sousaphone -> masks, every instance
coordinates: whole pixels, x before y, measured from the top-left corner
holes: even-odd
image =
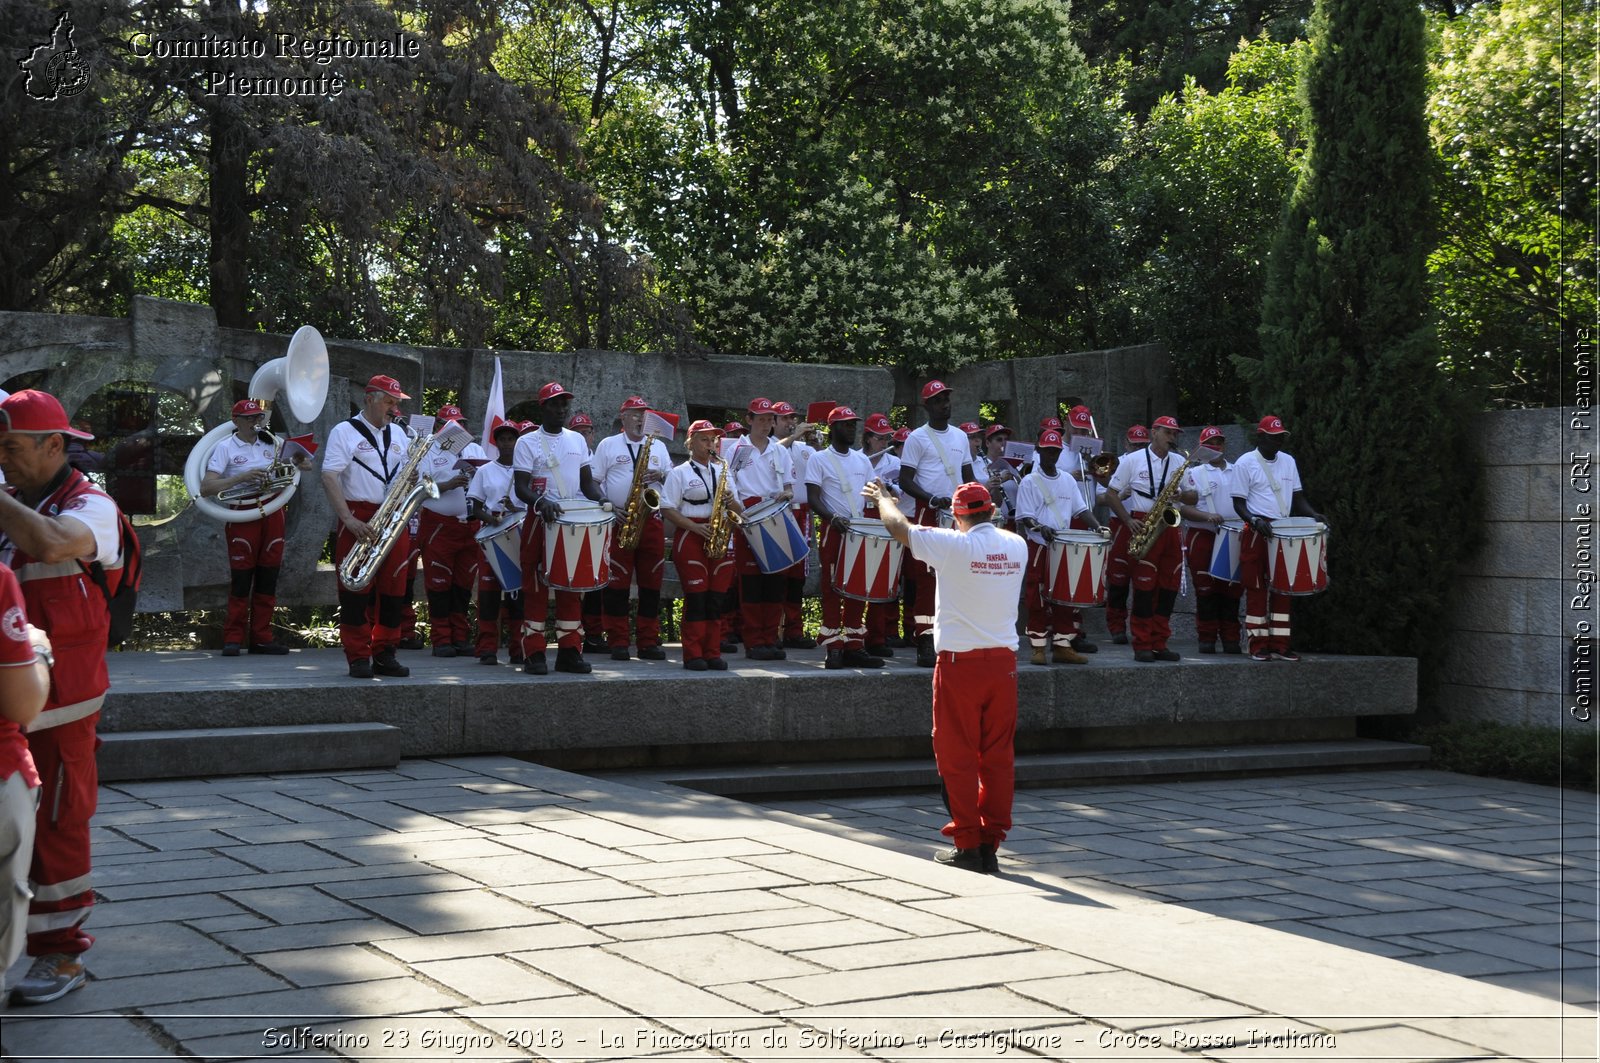
[[[296,420],[308,425],[318,417],[325,403],[329,386],[329,362],[324,340],[316,328],[305,324],[294,333],[285,356],[267,362],[252,375],[247,394],[269,408],[281,392]],[[201,495],[200,485],[213,448],[234,431],[231,419],[208,432],[191,451],[185,464],[184,483],[196,506],[208,516],[227,523],[258,519],[281,509],[293,495],[300,481],[300,469],[291,462],[275,460],[266,484],[228,499],[236,505],[228,505]],[[281,458],[282,442],[269,432],[261,432],[275,447],[275,455]]]

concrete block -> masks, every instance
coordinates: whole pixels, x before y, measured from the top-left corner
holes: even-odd
[[[1528,587],[1540,581],[1516,578],[1497,578],[1478,576],[1462,576],[1451,585],[1448,612],[1453,628],[1458,631],[1498,633],[1525,633],[1529,631],[1527,609],[1529,602]]]
[[[1536,521],[1562,521],[1573,515],[1575,506],[1579,501],[1599,502],[1593,486],[1587,494],[1580,494],[1570,484],[1570,467],[1564,462],[1552,462],[1546,464],[1526,466],[1528,519]],[[1564,458],[1564,455],[1553,455],[1552,458]]]
[[[286,727],[232,727],[172,730],[156,732],[125,731],[103,733],[98,758],[102,780],[247,774],[257,772],[308,771],[395,765],[400,759],[401,731],[384,724],[314,724]]]
[[[1548,578],[1565,555],[1563,524],[1554,521],[1538,522],[1491,522],[1484,526],[1484,540],[1476,554],[1462,565],[1460,574],[1499,577]]]
[[[1564,642],[1560,637],[1518,634],[1494,634],[1462,631],[1453,636],[1446,651],[1447,673],[1457,684],[1490,688],[1560,693],[1564,675]]]
[[[1529,506],[1531,468],[1523,465],[1486,465],[1481,468],[1483,499],[1482,519],[1495,522],[1518,522],[1530,519]]]
[[[1563,429],[1572,410],[1543,408],[1537,409],[1496,411],[1479,414],[1474,419],[1471,433],[1479,460],[1486,464],[1515,465],[1539,464],[1564,457]]]

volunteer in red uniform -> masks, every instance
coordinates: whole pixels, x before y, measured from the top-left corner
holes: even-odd
[[[720,558],[709,558],[706,553],[710,519],[723,476],[730,476],[726,462],[715,459],[722,431],[704,419],[693,422],[687,430],[689,459],[672,469],[662,487],[661,513],[665,521],[674,527],[673,560],[683,591],[683,617],[681,627],[684,669],[693,671],[726,670],[727,666],[721,655],[721,598],[733,584],[735,566],[731,539],[739,536],[734,531],[727,549]],[[741,512],[736,476],[726,487],[728,507],[733,514]]]
[[[267,516],[225,524],[231,579],[224,629],[223,656],[238,656],[248,640],[250,654],[287,655],[288,648],[274,640],[271,627],[275,603],[275,590],[284,550],[285,511],[281,508]],[[211,497],[233,486],[264,483],[275,458],[275,444],[260,432],[267,415],[262,402],[247,398],[235,403],[232,410],[233,433],[220,440],[211,451],[200,487],[202,497]]]
[[[83,928],[95,901],[91,883],[90,821],[97,804],[96,725],[109,684],[105,658],[110,624],[107,600],[86,566],[100,565],[110,594],[116,594],[123,572],[121,517],[113,501],[67,462],[66,440],[94,438],[73,428],[55,397],[36,390],[23,390],[0,403],[0,464],[8,485],[0,494],[0,562],[12,568],[21,586],[27,617],[48,635],[55,658],[48,701],[28,730],[27,743],[39,777],[50,782],[40,791],[31,867],[33,899],[29,909],[27,952],[35,961],[13,995],[21,1003],[48,1003],[84,983],[82,956],[95,941]]]
[[[1027,537],[1029,558],[1024,590],[1027,607],[1026,631],[1030,641],[1032,664],[1044,665],[1048,645],[1054,663],[1086,664],[1087,658],[1073,649],[1072,643],[1079,631],[1081,613],[1077,609],[1048,601],[1044,596],[1049,583],[1049,538],[1057,531],[1068,529],[1087,512],[1078,483],[1058,470],[1058,462],[1064,447],[1060,433],[1046,430],[1037,441],[1035,468],[1023,480],[1017,498],[1017,530]]]
[[[1181,583],[1183,561],[1181,535],[1175,528],[1161,531],[1142,558],[1128,557],[1133,593],[1131,626],[1136,662],[1179,661],[1182,656],[1168,648],[1171,615]],[[1107,491],[1108,502],[1127,527],[1131,536],[1138,534],[1146,521],[1160,518],[1150,507],[1169,485],[1172,477],[1179,476],[1186,459],[1172,449],[1182,430],[1174,417],[1162,416],[1151,425],[1151,445],[1121,461]],[[1172,498],[1173,504],[1192,505],[1198,497],[1191,475],[1182,471],[1182,481]],[[1126,507],[1122,500],[1124,490],[1131,494]]]
[[[865,432],[862,451],[872,465],[873,478],[881,480],[898,494],[899,490],[900,461],[890,450],[894,433],[893,427],[885,414],[875,413],[868,416],[863,425]],[[880,658],[893,657],[891,642],[899,642],[898,631],[901,602],[897,600],[889,602],[868,602],[865,617],[865,648],[867,653]]]
[[[366,385],[362,413],[334,426],[323,452],[322,481],[340,528],[333,553],[336,569],[359,540],[369,540],[379,533],[368,525],[404,465],[410,440],[405,431],[393,421],[393,413],[407,397],[394,377],[376,375]],[[352,678],[406,677],[410,670],[396,660],[413,558],[410,529],[401,530],[368,589],[357,592],[339,584],[340,638]]]
[[[916,523],[923,527],[939,525],[941,515],[948,517],[955,486],[974,480],[970,460],[972,444],[965,430],[949,425],[951,389],[940,380],[931,380],[921,389],[921,399],[929,421],[909,434],[902,454],[901,491],[916,500]],[[933,570],[914,557],[906,560],[913,611],[913,633],[917,643],[917,666],[934,668],[933,609],[937,594],[937,577]]]
[[[629,603],[631,586],[638,581],[635,643],[641,660],[666,660],[661,644],[659,614],[665,562],[664,523],[660,513],[643,509],[640,537],[634,549],[623,549],[618,540],[641,458],[648,463],[639,480],[645,487],[659,491],[672,467],[667,448],[671,440],[655,438],[645,456],[644,420],[650,404],[641,396],[631,396],[622,403],[619,413],[622,431],[598,442],[590,463],[603,497],[612,504],[619,520],[610,547],[608,587],[604,591],[605,642],[613,660],[629,660]]]
[[[418,514],[420,547],[429,612],[432,656],[446,658],[472,653],[468,614],[473,591],[477,583],[482,555],[475,538],[481,524],[469,515],[466,488],[474,476],[470,466],[461,467],[467,459],[486,460],[488,455],[476,442],[469,442],[455,454],[436,442],[422,461],[421,474],[433,479],[439,490],[439,497],[424,499]],[[433,428],[435,435],[449,422],[465,425],[460,407],[448,403],[437,410]]]
[[[775,434],[790,453],[794,481],[797,485],[806,484],[810,459],[820,451],[807,442],[807,436],[815,431],[816,425],[801,422],[797,408],[789,402],[776,402],[773,407],[776,420]],[[784,572],[786,579],[783,604],[781,648],[813,649],[817,647],[818,641],[805,634],[803,620],[803,599],[810,553]],[[797,488],[795,501],[791,507],[809,546],[813,538],[812,509],[803,489]]]
[[[1112,530],[1112,540],[1108,550],[1106,622],[1114,644],[1128,645],[1127,625],[1128,617],[1127,605],[1132,573],[1127,550],[1130,531],[1114,509],[1109,524]],[[1133,455],[1141,453],[1150,440],[1149,430],[1144,425],[1133,425],[1126,432],[1126,450],[1120,461],[1125,462]],[[1099,501],[1110,508],[1110,487],[1108,482],[1097,492]],[[1119,496],[1124,502],[1130,495],[1125,489]]]
[[[1268,414],[1258,422],[1257,449],[1242,456],[1235,466],[1232,487],[1234,510],[1247,525],[1241,534],[1241,576],[1246,599],[1246,623],[1251,660],[1299,661],[1299,655],[1290,649],[1292,596],[1271,592],[1267,542],[1272,536],[1272,521],[1291,516],[1308,517],[1325,524],[1325,519],[1306,498],[1295,459],[1280,449],[1287,431],[1280,417]]]
[[[933,677],[933,747],[952,822],[954,848],[936,853],[938,861],[973,872],[998,873],[997,850],[1011,829],[1014,782],[1014,738],[1017,715],[1016,634],[1017,612],[1028,551],[1023,539],[992,524],[993,506],[988,490],[979,483],[962,483],[952,494],[955,528],[911,527],[889,493],[875,483],[868,484],[864,494],[878,505],[888,532],[939,574],[933,633],[938,658]]]
[[[46,633],[28,623],[20,585],[10,567],[0,563],[0,891],[0,971],[8,970],[21,954],[25,944],[28,913],[29,867],[32,856],[40,781],[22,730],[35,720],[48,699],[51,678],[52,649]]]
[[[558,382],[547,383],[538,393],[542,427],[519,438],[514,453],[514,482],[517,495],[532,511],[524,524],[523,555],[524,620],[522,630],[523,671],[537,676],[547,674],[545,629],[551,592],[541,573],[546,535],[561,513],[563,502],[570,504],[585,499],[602,502],[590,468],[588,448],[580,434],[564,427],[573,397]],[[582,657],[582,592],[556,590],[557,671],[589,675],[593,666]]]
[[[828,414],[829,448],[810,457],[806,481],[810,508],[821,520],[821,644],[825,651],[825,668],[835,670],[851,667],[882,667],[882,659],[865,651],[865,603],[839,594],[832,579],[835,565],[844,546],[851,519],[877,515],[865,512],[861,491],[874,476],[871,463],[865,455],[852,448],[861,418],[847,406],[837,406]]]
[[[1232,468],[1224,456],[1225,436],[1220,429],[1209,425],[1200,433],[1198,454],[1202,460],[1190,468],[1199,497],[1195,505],[1179,507],[1184,516],[1185,550],[1195,593],[1195,611],[1199,653],[1216,653],[1219,637],[1225,653],[1241,654],[1239,610],[1244,585],[1211,576],[1210,566],[1218,528],[1227,520],[1233,519]]]
[[[514,422],[502,422],[491,431],[491,440],[496,450],[496,459],[478,468],[466,490],[469,514],[481,527],[499,523],[508,516],[525,510],[525,504],[515,495],[513,479],[513,459],[520,426]],[[479,567],[477,636],[474,648],[480,664],[496,665],[503,613],[509,629],[508,643],[512,665],[522,665],[521,626],[523,618],[523,599],[520,582],[510,587],[503,586],[493,568],[485,561]],[[520,556],[520,538],[516,550]]]
[[[727,451],[727,461],[741,493],[741,506],[747,508],[771,499],[793,500],[795,483],[790,452],[773,437],[776,420],[772,402],[765,398],[756,398],[747,406],[751,421],[748,436]],[[786,655],[779,643],[779,629],[783,619],[787,582],[785,573],[762,573],[751,546],[741,533],[733,537],[738,578],[742,636],[746,658],[762,661],[784,659]]]

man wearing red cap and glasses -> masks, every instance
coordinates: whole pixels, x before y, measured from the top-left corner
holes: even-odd
[[[55,657],[48,701],[28,730],[27,742],[39,776],[47,784],[39,794],[31,873],[33,898],[29,908],[27,952],[35,961],[14,992],[19,1003],[47,1003],[82,985],[86,977],[81,958],[95,940],[82,929],[95,901],[91,884],[90,821],[97,803],[96,726],[109,683],[105,657],[110,626],[108,599],[120,587],[123,570],[121,516],[114,502],[67,462],[66,440],[94,438],[71,427],[60,402],[44,392],[23,389],[0,403],[0,464],[8,485],[0,494],[0,561],[16,572],[29,620],[48,635]],[[106,581],[104,594],[93,574],[96,565]]]
[[[1290,649],[1292,597],[1271,591],[1267,541],[1273,536],[1272,521],[1286,517],[1302,516],[1326,523],[1304,495],[1295,458],[1280,450],[1287,431],[1280,417],[1268,413],[1258,422],[1257,449],[1242,456],[1235,465],[1232,486],[1234,510],[1247,525],[1241,534],[1241,576],[1246,598],[1245,620],[1251,659],[1258,661],[1299,661],[1299,656]]]
[[[604,634],[613,660],[630,659],[629,604],[631,586],[637,581],[636,643],[641,660],[666,660],[660,637],[660,594],[664,578],[665,542],[663,519],[658,511],[652,512],[643,507],[639,537],[634,547],[626,550],[620,542],[620,524],[610,543],[609,584],[603,592]],[[667,449],[670,440],[656,438],[647,444],[643,426],[650,404],[641,396],[631,396],[622,403],[619,413],[622,431],[602,439],[595,448],[591,463],[601,491],[619,515],[626,513],[636,478],[643,488],[659,491],[672,467]]]
[[[271,627],[275,603],[275,589],[285,547],[285,515],[282,508],[268,515],[225,525],[231,578],[225,622],[223,656],[238,656],[248,639],[250,654],[287,655],[288,648],[274,640]],[[266,481],[278,452],[271,436],[261,432],[267,413],[263,402],[248,398],[237,401],[232,408],[233,432],[213,446],[200,487],[201,497],[212,497],[226,489],[246,484],[261,485]],[[310,461],[302,454],[298,461],[302,469],[309,467]],[[236,504],[236,508],[257,508],[248,502]]]
[[[954,848],[935,854],[939,862],[979,873],[998,873],[997,849],[1010,830],[1014,782],[1014,738],[1017,714],[1016,622],[1028,553],[1025,541],[991,523],[994,509],[987,487],[965,482],[955,489],[950,502],[956,528],[911,527],[888,491],[873,481],[862,492],[878,506],[887,531],[939,574],[932,637],[937,651],[933,682],[933,746],[950,816]]]
[[[425,589],[429,608],[432,655],[449,659],[473,651],[468,615],[473,590],[478,581],[482,554],[475,537],[481,525],[470,516],[466,489],[474,475],[472,461],[487,465],[488,455],[476,442],[469,442],[456,453],[436,442],[421,463],[422,474],[432,478],[440,490],[438,498],[426,498],[420,507],[418,528]],[[445,403],[436,413],[433,430],[436,434],[448,423],[465,424],[460,407]]]
[[[367,382],[361,414],[333,426],[324,453],[321,479],[340,527],[333,552],[336,569],[359,540],[368,540],[378,533],[366,523],[375,515],[405,463],[410,441],[406,432],[393,421],[395,412],[407,396],[394,377],[375,375]],[[409,528],[401,531],[369,587],[360,592],[339,584],[340,638],[352,678],[407,677],[410,670],[396,660],[412,565],[412,546]]]
[[[1151,425],[1151,445],[1120,463],[1107,491],[1108,503],[1132,535],[1138,535],[1145,521],[1160,519],[1160,514],[1152,511],[1152,503],[1168,488],[1173,477],[1183,477],[1173,497],[1174,504],[1193,505],[1199,496],[1190,474],[1182,469],[1186,460],[1173,449],[1182,430],[1174,417],[1162,416]],[[1181,584],[1183,559],[1181,537],[1176,530],[1159,531],[1142,559],[1128,555],[1133,595],[1131,628],[1136,662],[1179,661],[1182,656],[1169,649],[1170,619]],[[1127,506],[1122,500],[1125,491],[1131,496]]]
[[[909,434],[902,456],[901,490],[917,501],[916,522],[921,526],[939,526],[948,521],[951,497],[957,485],[973,481],[969,438],[961,428],[950,426],[951,389],[940,380],[929,381],[921,390],[921,399],[929,421]],[[937,594],[937,577],[933,570],[916,558],[907,563],[908,593],[913,609],[913,631],[917,644],[917,665],[934,668],[933,609]]]

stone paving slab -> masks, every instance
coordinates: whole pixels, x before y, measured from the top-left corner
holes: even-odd
[[[8,1060],[191,1058],[662,1060],[981,1060],[999,1058],[1142,1060],[1593,1059],[1596,1012],[1549,998],[1526,960],[1562,950],[1560,943],[1512,937],[1492,914],[1316,878],[1354,898],[1416,900],[1422,909],[1364,908],[1367,916],[1345,916],[1318,893],[1294,922],[1349,943],[1369,940],[1334,928],[1343,919],[1462,912],[1427,925],[1405,923],[1406,954],[1394,959],[1161,899],[1134,887],[1050,872],[1085,856],[1113,880],[1118,866],[1170,872],[1198,856],[1188,832],[1153,841],[1144,823],[1174,813],[1206,818],[1201,795],[1119,786],[1116,800],[1144,810],[1122,821],[1178,866],[1057,848],[1007,855],[1005,876],[977,876],[932,863],[938,828],[916,797],[861,810],[847,839],[799,816],[704,795],[578,776],[502,757],[403,762],[396,771],[104,788],[121,819],[96,831],[101,841],[167,857],[114,865],[87,986],[51,1006],[7,1012],[0,1036]],[[246,794],[285,831],[249,841],[220,821],[206,824],[228,840],[185,857],[157,848],[170,812],[185,822],[204,805],[157,806],[156,801]],[[1358,800],[1364,786],[1424,802],[1430,778],[1403,774],[1329,793],[1301,779],[1291,803]],[[405,803],[408,791],[461,812],[562,809],[561,817],[448,823]],[[1425,943],[1433,960],[1506,952],[1505,967],[1470,978],[1414,962]],[[1282,904],[1305,874],[1246,868],[1272,880],[1263,893],[1201,903]],[[1478,866],[1454,860],[1467,841],[1435,838],[1438,861],[1485,889]],[[1215,792],[1270,805],[1273,780],[1234,781]],[[861,841],[877,810],[895,810],[898,833]],[[1044,833],[1051,795],[1027,794],[1032,832]],[[1094,813],[1089,795],[1074,792],[1057,813],[1065,819]],[[1321,817],[1265,816],[1286,832],[1320,827]],[[1514,889],[1525,872],[1503,867],[1493,880]],[[170,878],[173,864],[192,864],[196,878]],[[357,848],[384,859],[349,865]],[[1287,841],[1264,828],[1245,837]]]

